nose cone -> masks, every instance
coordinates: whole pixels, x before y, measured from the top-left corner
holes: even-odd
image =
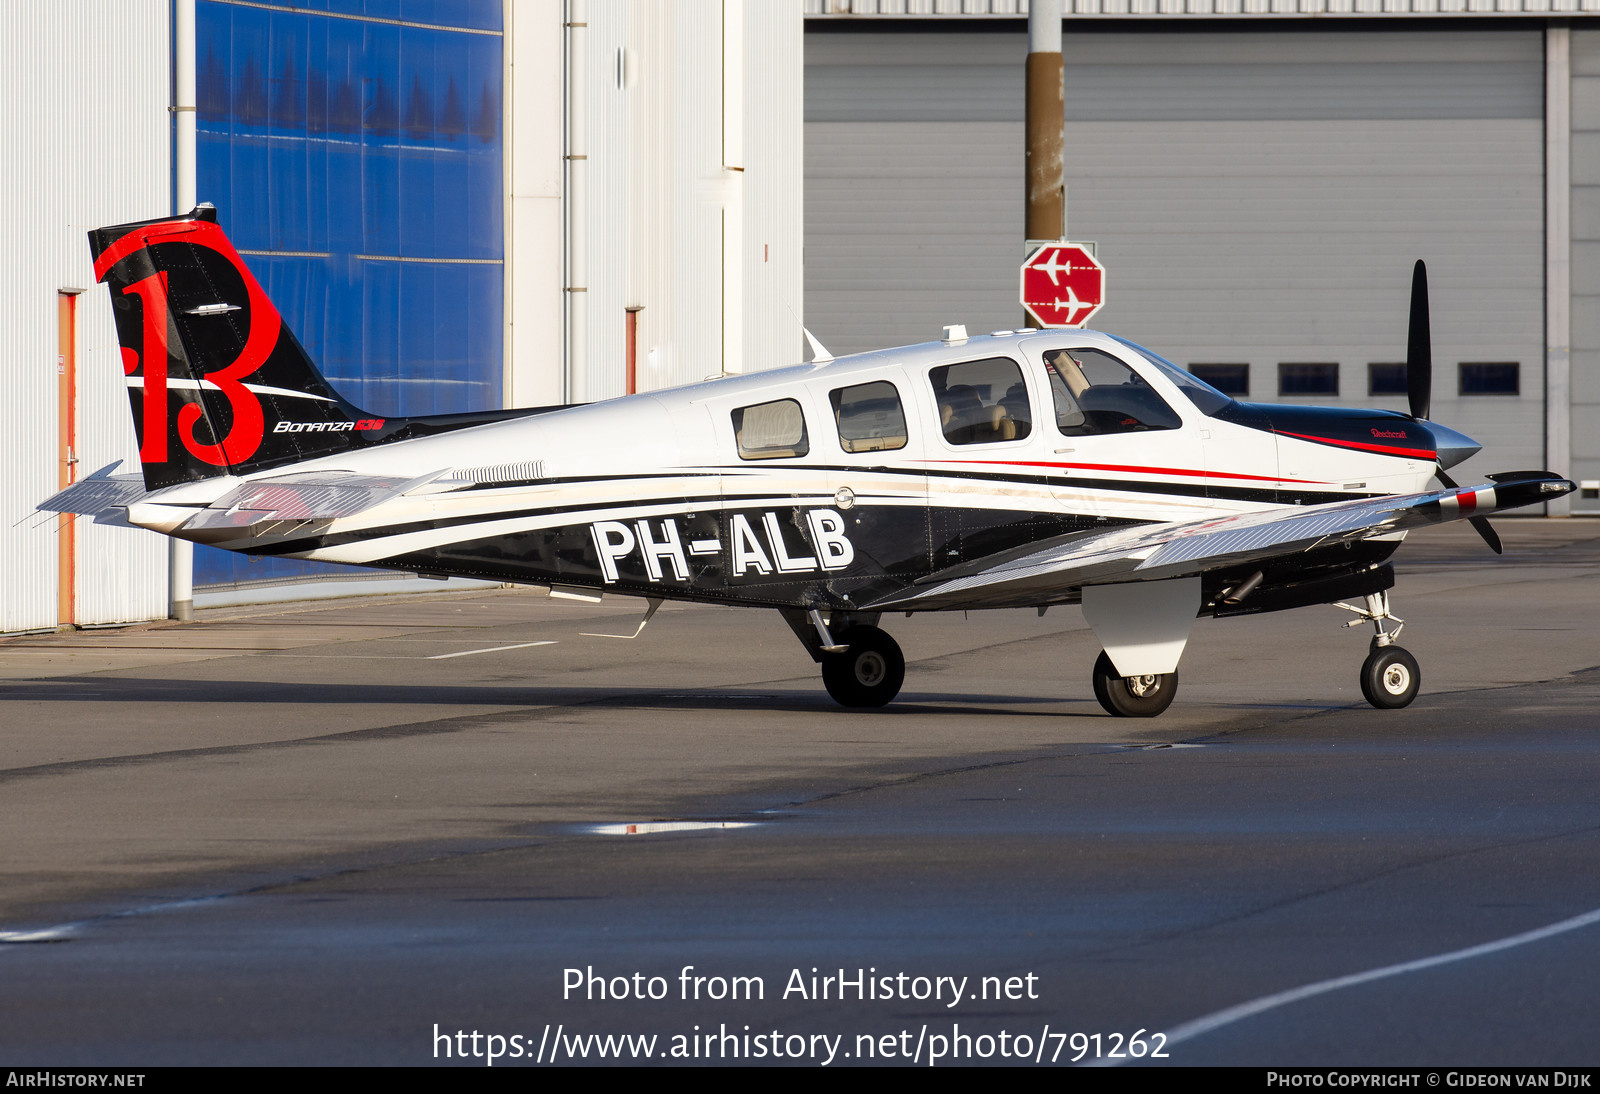
[[[1471,438],[1457,431],[1430,421],[1425,425],[1434,438],[1438,456],[1438,463],[1441,468],[1448,469],[1466,460],[1481,450],[1482,446]]]

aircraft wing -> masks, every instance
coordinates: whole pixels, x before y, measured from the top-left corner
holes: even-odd
[[[1576,488],[1570,481],[1541,471],[1502,474],[1489,484],[1406,495],[1395,495],[1312,506],[1281,506],[1245,514],[1183,522],[1155,523],[1068,536],[1020,551],[1010,551],[929,575],[914,586],[864,606],[871,610],[1032,606],[1058,599],[1067,591],[1088,584],[1104,584],[1183,577],[1249,562],[1288,556],[1320,547],[1394,533],[1421,526],[1481,516],[1559,497]]]

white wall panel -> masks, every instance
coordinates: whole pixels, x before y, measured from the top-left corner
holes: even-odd
[[[563,197],[563,12],[560,3],[506,4],[505,50],[507,70],[506,166],[507,170],[506,353],[506,406],[551,405],[563,401]]]
[[[0,37],[0,149],[0,202],[8,211],[5,263],[0,263],[0,328],[6,332],[0,363],[6,389],[0,407],[6,473],[0,481],[0,632],[44,628],[56,625],[56,522],[29,515],[57,487],[56,294],[62,288],[85,289],[79,308],[79,431],[84,473],[121,458],[136,468],[136,446],[107,294],[94,281],[85,233],[94,227],[165,215],[170,204],[168,4],[163,0],[63,0],[57,3],[21,5],[7,11],[7,33]],[[101,624],[166,615],[166,540],[152,533],[92,526],[78,521],[78,621]]]
[[[726,359],[723,334],[724,312],[724,207],[734,200],[741,180],[723,168],[722,149],[723,34],[721,0],[699,0],[664,12],[657,6],[658,18],[669,18],[673,27],[670,55],[660,54],[655,62],[670,67],[667,95],[672,109],[670,157],[664,171],[672,198],[666,224],[640,225],[641,231],[660,231],[668,241],[667,283],[663,288],[671,338],[661,345],[664,386],[692,382],[726,372],[741,372],[741,361]]]
[[[752,6],[747,19],[746,97],[745,232],[745,372],[780,366],[800,361],[803,342],[804,153],[802,20],[796,5],[771,3]]]
[[[583,178],[581,201],[585,294],[584,348],[573,382],[574,399],[610,398],[625,393],[627,307],[638,307],[638,390],[651,390],[797,360],[802,310],[802,23],[798,7],[736,0],[691,0],[671,5],[633,0],[586,5]]]
[[[633,100],[630,90],[619,87],[617,76],[618,53],[630,42],[633,4],[592,2],[585,5],[583,119],[583,192],[580,208],[582,223],[579,229],[585,252],[581,287],[586,290],[584,301],[583,359],[578,362],[571,393],[575,402],[614,397],[623,393],[624,360],[623,317],[628,291],[627,272],[630,232],[628,212],[628,142]]]

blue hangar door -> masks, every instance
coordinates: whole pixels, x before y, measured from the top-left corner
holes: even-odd
[[[350,399],[376,415],[412,415],[500,407],[503,369],[502,10],[501,0],[323,0],[320,9],[202,0],[197,5],[197,195],[217,206],[219,221],[313,358]],[[280,559],[258,559],[197,546],[195,585],[214,586],[367,570]]]

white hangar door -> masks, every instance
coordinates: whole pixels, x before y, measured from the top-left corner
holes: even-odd
[[[1181,365],[1228,365],[1249,399],[1404,408],[1404,393],[1369,395],[1370,366],[1404,361],[1411,265],[1427,260],[1433,297],[1434,417],[1479,439],[1487,448],[1462,474],[1543,464],[1543,42],[1537,30],[1290,30],[1253,33],[1097,32],[1078,25],[1066,34],[1069,234],[1099,243],[1111,300],[1093,325],[1147,345]],[[944,323],[965,322],[975,333],[1022,323],[1016,296],[1022,224],[1022,85],[1026,38],[1021,22],[994,30],[961,23],[960,32],[812,27],[806,37],[806,323],[835,353],[936,338]]]

